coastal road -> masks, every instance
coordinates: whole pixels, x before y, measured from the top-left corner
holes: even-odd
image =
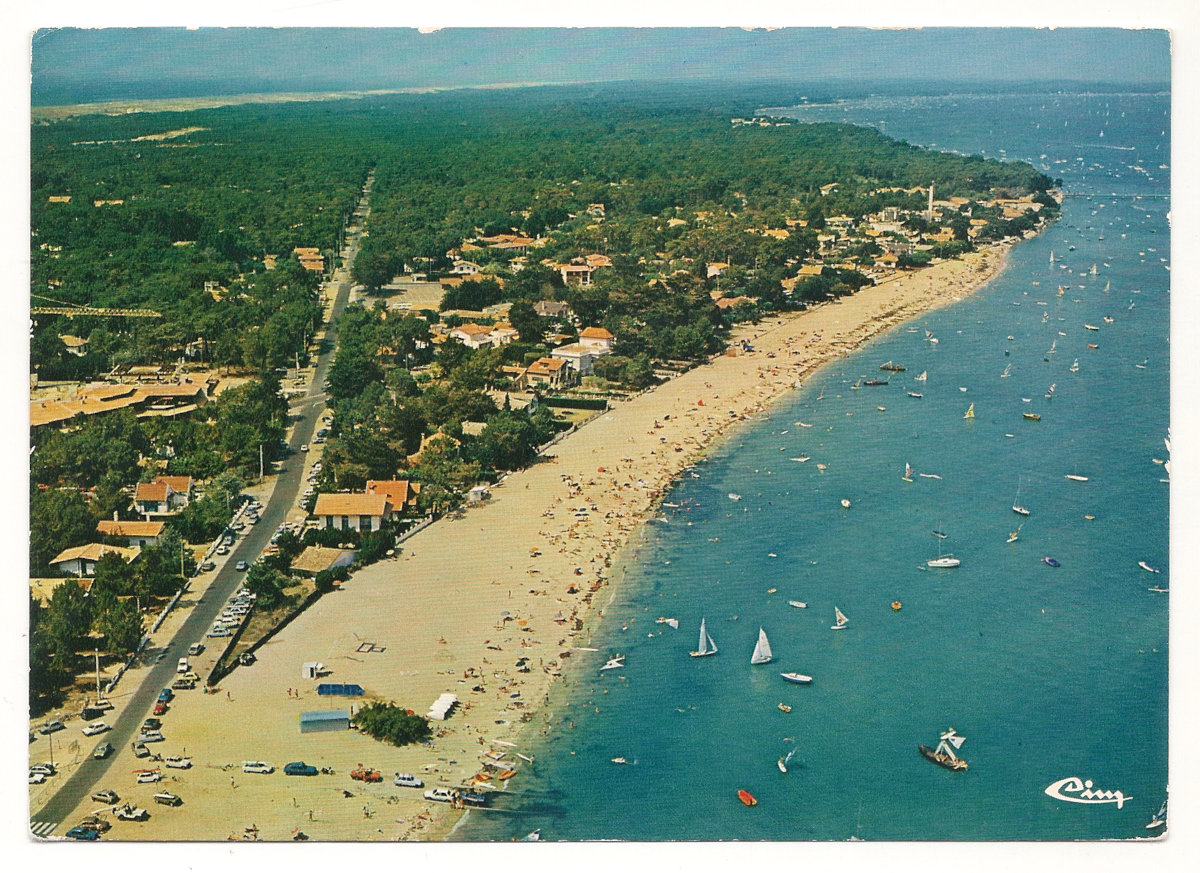
[[[93,739],[95,744],[108,740],[116,750],[107,759],[95,760],[88,754],[45,804],[30,815],[30,828],[36,836],[59,835],[67,829],[59,825],[91,792],[108,787],[103,781],[112,765],[138,732],[142,722],[149,715],[160,691],[176,677],[177,662],[192,642],[220,642],[207,640],[204,636],[234,591],[241,586],[245,573],[234,570],[237,561],[253,562],[267,546],[272,535],[287,518],[299,495],[304,468],[304,456],[299,450],[302,444],[311,444],[324,402],[324,385],[337,345],[337,322],[350,296],[350,271],[359,243],[357,235],[348,237],[341,267],[330,282],[336,290],[322,349],[317,357],[314,375],[304,395],[296,399],[289,409],[295,424],[288,442],[289,456],[279,469],[278,478],[256,526],[247,526],[214,579],[170,641],[156,650],[148,650],[142,657],[155,662],[116,719],[106,719],[113,729]],[[163,733],[170,741],[170,712],[163,719]],[[365,205],[370,191],[369,179],[360,202]]]

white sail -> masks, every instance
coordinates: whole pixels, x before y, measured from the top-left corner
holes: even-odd
[[[714,654],[718,651],[715,643],[706,630],[706,620],[702,618],[700,629],[699,641],[697,650],[690,653],[693,657],[700,657]]]
[[[923,382],[927,380],[927,371],[922,371],[922,373],[915,377],[915,381],[919,381]]]
[[[774,659],[767,636],[764,630],[760,627],[759,637],[751,659],[751,664],[754,665],[767,663]]]
[[[832,629],[842,629],[848,624],[848,618],[841,612],[839,608],[835,606],[835,624]]]

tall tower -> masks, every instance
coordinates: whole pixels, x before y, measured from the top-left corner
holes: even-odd
[[[931,181],[928,192],[927,220],[930,222],[934,221],[933,220],[934,183]]]

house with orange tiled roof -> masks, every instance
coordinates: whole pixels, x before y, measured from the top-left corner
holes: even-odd
[[[610,354],[616,337],[605,328],[592,326],[583,329],[579,335],[579,343],[591,350],[594,355]]]
[[[140,483],[136,487],[134,497],[134,510],[148,520],[177,513],[190,503],[193,491],[193,483],[190,476],[160,476],[150,482]]]
[[[312,514],[316,517],[321,528],[367,532],[379,530],[385,520],[391,519],[392,507],[384,494],[347,493],[319,494]]]
[[[467,323],[449,331],[448,336],[453,339],[457,339],[469,348],[475,349],[492,344],[491,336],[493,328],[475,323]]]
[[[367,480],[366,485],[366,495],[382,495],[387,499],[393,510],[393,518],[398,517],[408,511],[416,511],[417,501],[421,486],[420,482],[412,482],[405,480]]]
[[[81,577],[94,575],[96,563],[106,554],[116,554],[129,564],[140,554],[140,549],[91,543],[86,545],[70,548],[61,552],[48,562],[49,566],[58,572]]]
[[[573,380],[575,371],[563,358],[543,357],[533,362],[528,368],[525,375],[526,382],[530,387],[541,386],[546,386],[557,389],[568,386]]]
[[[156,545],[165,525],[163,521],[123,521],[115,520],[103,520],[97,523],[96,532],[104,537],[115,537],[124,539],[129,547],[143,547]]]

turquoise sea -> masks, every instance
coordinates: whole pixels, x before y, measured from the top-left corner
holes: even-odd
[[[918,145],[1026,160],[1065,182],[1062,221],[1012,251],[1008,269],[974,297],[901,326],[822,371],[768,413],[732,434],[667,495],[661,521],[648,526],[620,586],[579,656],[520,746],[533,758],[488,809],[474,811],[451,839],[508,840],[537,829],[549,840],[1054,840],[1140,837],[1167,794],[1168,594],[1147,590],[1168,587],[1168,487],[1164,465],[1169,421],[1169,94],[1058,94],[862,100],[790,109],[798,118],[871,124]],[[920,758],[916,749],[952,725],[965,739],[966,773],[951,773]],[[1122,804],[1079,804],[1051,798],[1045,788],[1069,776],[1130,798]],[[851,388],[889,359],[908,368],[880,387]],[[702,617],[721,651],[714,658],[690,659]],[[760,625],[770,637],[776,661],[752,668],[749,661]],[[962,559],[955,570],[929,570],[924,563],[944,550]],[[811,674],[812,686],[788,685],[778,675],[787,669]],[[619,651],[626,668],[600,674],[603,660]],[[831,631],[836,605],[850,618],[847,630]],[[747,810],[737,798],[738,788],[753,792],[759,805]],[[776,760],[795,750],[785,775]],[[1012,512],[1018,496],[1029,517]]]

